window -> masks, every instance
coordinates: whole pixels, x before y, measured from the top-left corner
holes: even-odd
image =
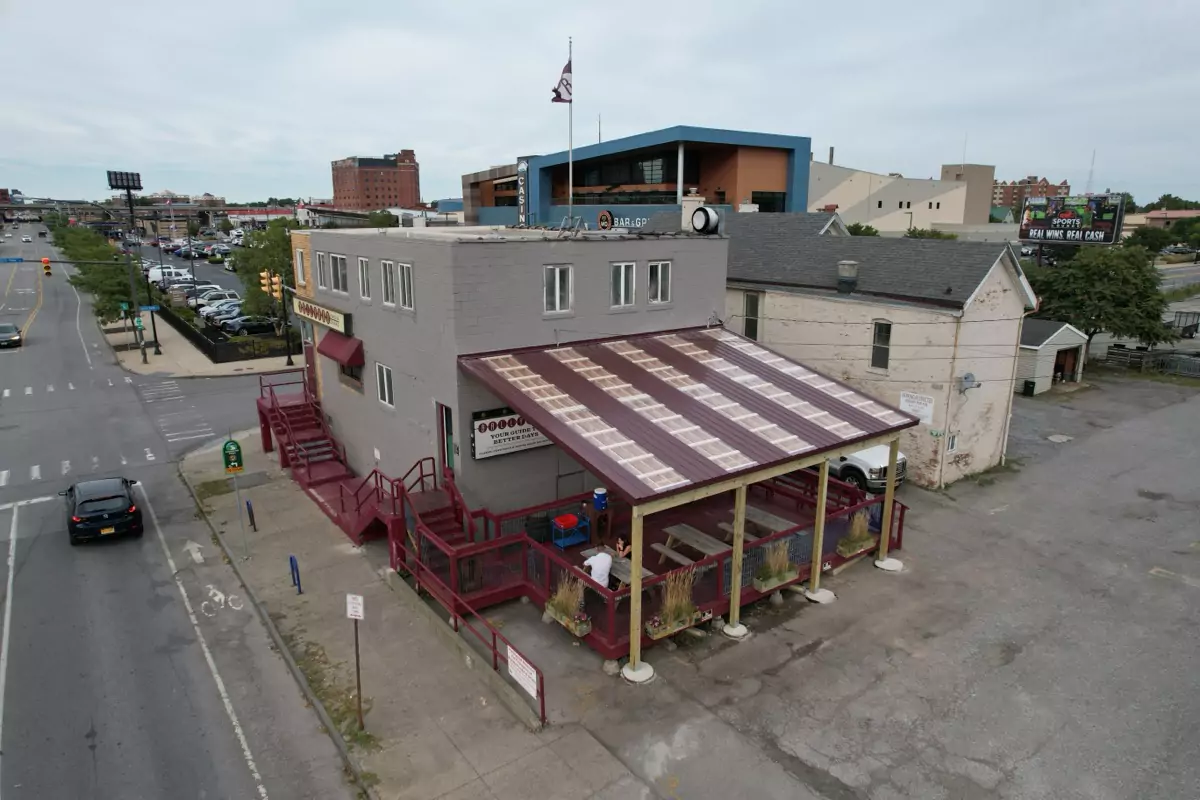
[[[886,370],[889,365],[890,339],[892,326],[890,322],[882,321],[875,321],[873,327],[873,336],[871,358],[871,367]]]
[[[394,263],[390,261],[381,261],[381,281],[382,301],[385,306],[394,306],[396,302],[395,285],[395,270]]]
[[[571,311],[572,290],[571,281],[571,267],[564,264],[544,267],[544,310],[548,313],[562,313]]]
[[[612,308],[629,307],[635,304],[635,263],[613,263],[611,267],[611,304]]]
[[[933,208],[933,203],[931,200],[928,204],[928,210],[932,210]]]
[[[878,202],[877,200],[877,207],[878,209],[882,209],[883,205],[883,201],[879,200]]]
[[[356,384],[361,389],[362,377],[362,366],[353,366],[339,365],[339,372],[340,376]]]
[[[319,289],[328,289],[328,276],[326,260],[326,254],[321,252],[316,253],[317,269],[317,280]]]
[[[358,260],[358,275],[360,294],[363,300],[368,300],[371,298],[371,294],[369,270],[369,259],[360,257]]]
[[[392,378],[392,369],[380,363],[376,362],[377,391],[377,395],[380,402],[390,407],[395,407]]]
[[[757,341],[759,337],[760,315],[761,293],[747,292],[744,294],[743,333],[747,338]]]
[[[939,209],[940,211],[940,202],[937,202],[936,205],[936,209]]]
[[[403,309],[413,310],[415,303],[413,283],[413,266],[410,264],[400,264],[400,304]]]
[[[785,212],[787,192],[767,192],[753,191],[751,194],[751,202],[759,207],[759,212]]]
[[[723,190],[716,190],[715,192],[714,203],[718,205],[722,205],[726,204],[726,192]]]
[[[903,210],[904,206],[904,202],[902,201],[898,201],[898,209],[899,209]]]
[[[306,284],[305,263],[305,255],[303,250],[297,249],[295,256],[295,274],[298,284],[302,285]]]
[[[957,451],[957,433],[952,433],[947,436],[946,453],[953,453]]]
[[[905,205],[906,209],[911,208],[911,201],[907,201]]]
[[[650,262],[648,270],[648,299],[651,304],[663,304],[671,302],[671,262],[665,261],[661,262]]]
[[[344,256],[330,254],[330,259],[332,278],[332,290],[336,292],[348,293],[348,282],[346,260]]]

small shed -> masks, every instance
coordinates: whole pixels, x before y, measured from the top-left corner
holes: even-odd
[[[1023,321],[1014,391],[1027,395],[1040,394],[1050,389],[1052,385],[1062,382],[1078,382],[1082,376],[1087,340],[1087,335],[1070,324],[1060,321],[1028,318]]]

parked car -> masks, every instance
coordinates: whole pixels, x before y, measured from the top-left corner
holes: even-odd
[[[193,301],[189,301],[190,306],[198,308],[209,305],[213,303],[225,300],[241,300],[240,295],[234,290],[216,289],[198,296]]]
[[[223,269],[230,272],[236,272],[236,259],[231,255],[224,258]]]
[[[231,335],[242,335],[275,333],[275,323],[271,318],[263,316],[241,316],[222,320],[219,327]]]
[[[878,445],[840,457],[828,459],[830,476],[852,485],[861,490],[878,494],[886,489],[889,446]],[[896,487],[900,485],[906,480],[907,460],[903,453],[899,453],[897,461]]]
[[[224,321],[244,316],[243,305],[239,302],[219,310],[215,313],[206,318],[206,322],[211,326],[219,328]]]
[[[65,498],[68,536],[72,546],[85,539],[99,538],[124,534],[141,537],[144,532],[142,513],[133,497],[132,486],[137,484],[136,480],[124,478],[107,478],[77,483],[58,493]]]
[[[199,316],[207,322],[213,315],[235,308],[241,309],[241,301],[237,300],[221,300],[203,307],[198,310]]]

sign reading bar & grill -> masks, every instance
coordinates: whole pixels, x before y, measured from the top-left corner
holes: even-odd
[[[293,297],[293,311],[299,317],[321,325],[348,336],[348,316],[334,310],[318,305],[300,297]]]
[[[472,413],[472,436],[471,445],[473,458],[479,459],[531,449],[548,445],[553,443],[522,416],[513,412],[509,407]]]

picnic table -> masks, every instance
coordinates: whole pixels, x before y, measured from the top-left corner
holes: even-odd
[[[605,545],[582,550],[581,555],[586,559],[600,552],[608,553],[612,557],[613,561],[610,574],[615,577],[624,585],[630,585],[632,578],[632,563],[630,559],[619,556],[615,550]],[[656,574],[643,566],[642,571],[642,580],[652,577]]]
[[[719,540],[687,524],[677,524],[663,529],[668,536],[666,547],[671,549],[675,543],[682,543],[700,552],[705,556],[711,556],[730,551],[730,546]],[[666,554],[660,556],[660,565]]]
[[[748,503],[745,510],[745,519],[759,528],[775,533],[797,527],[797,523],[778,516]]]

